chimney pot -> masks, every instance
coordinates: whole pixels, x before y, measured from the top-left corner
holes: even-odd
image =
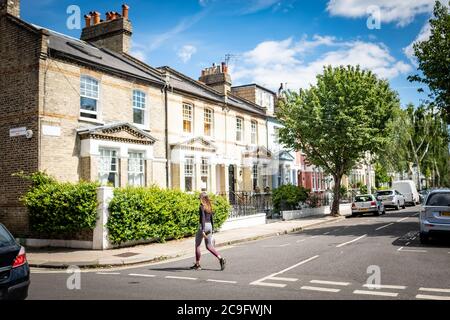
[[[99,12],[94,12],[93,16],[94,20],[94,25],[96,25],[100,23],[100,16],[101,16]]]
[[[86,27],[90,27],[91,25],[91,17],[92,19],[91,15],[85,15],[84,17],[85,19]]]
[[[129,6],[125,4],[123,4],[122,7],[122,14],[123,18],[128,20],[129,18]]]

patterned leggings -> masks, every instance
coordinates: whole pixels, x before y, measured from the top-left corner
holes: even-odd
[[[219,254],[214,247],[212,233],[212,227],[211,223],[206,223],[205,226],[205,231],[206,233],[210,232],[205,240],[206,249],[210,252],[216,257],[219,258],[220,256]],[[195,240],[195,245],[196,261],[198,262],[200,261],[201,253],[200,248],[203,238],[202,229],[201,231],[201,226],[200,226],[197,232]]]

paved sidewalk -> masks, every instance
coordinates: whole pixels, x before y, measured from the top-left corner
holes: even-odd
[[[132,247],[101,251],[91,250],[47,248],[43,249],[28,249],[27,256],[30,266],[44,268],[61,268],[73,265],[81,267],[98,267],[119,266],[142,263],[153,262],[190,255],[194,253],[194,237],[160,243],[149,244]],[[345,217],[320,216],[288,221],[283,221],[257,226],[219,232],[215,234],[216,247],[219,247],[264,238],[300,231],[306,228],[321,224],[328,223],[345,219]]]

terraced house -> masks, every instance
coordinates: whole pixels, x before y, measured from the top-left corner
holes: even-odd
[[[0,111],[0,220],[18,235],[26,235],[29,229],[27,212],[18,199],[28,186],[19,178],[11,175],[16,172],[45,171],[60,180],[75,182],[81,180],[97,181],[117,187],[129,185],[149,186],[153,184],[190,191],[201,190],[233,196],[237,191],[261,189],[272,184],[270,175],[264,173],[271,159],[271,152],[267,150],[266,109],[231,92],[231,79],[225,63],[202,71],[199,81],[190,78],[168,67],[154,68],[129,55],[133,30],[129,15],[129,8],[124,4],[121,13],[109,12],[103,21],[99,12],[88,13],[80,40],[24,21],[20,17],[20,0],[0,0]]]

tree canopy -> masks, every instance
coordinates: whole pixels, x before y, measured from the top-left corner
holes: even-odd
[[[434,16],[430,21],[431,34],[429,40],[418,42],[414,44],[414,53],[418,62],[418,69],[423,73],[410,76],[409,80],[423,83],[427,85],[431,92],[430,96],[438,107],[445,111],[442,115],[446,116],[447,121],[450,125],[450,8],[450,0],[449,3],[449,8],[437,1],[434,8]]]
[[[399,108],[398,94],[390,88],[389,83],[385,80],[378,79],[371,71],[361,70],[359,66],[347,66],[333,67],[329,66],[324,68],[323,74],[317,75],[317,84],[307,89],[302,89],[298,92],[287,91],[279,104],[278,115],[284,126],[279,132],[280,141],[287,146],[305,152],[309,162],[324,169],[326,173],[331,174],[335,180],[334,197],[332,208],[332,214],[339,214],[340,187],[342,176],[349,173],[352,168],[369,153],[377,153],[389,138],[390,122]]]

